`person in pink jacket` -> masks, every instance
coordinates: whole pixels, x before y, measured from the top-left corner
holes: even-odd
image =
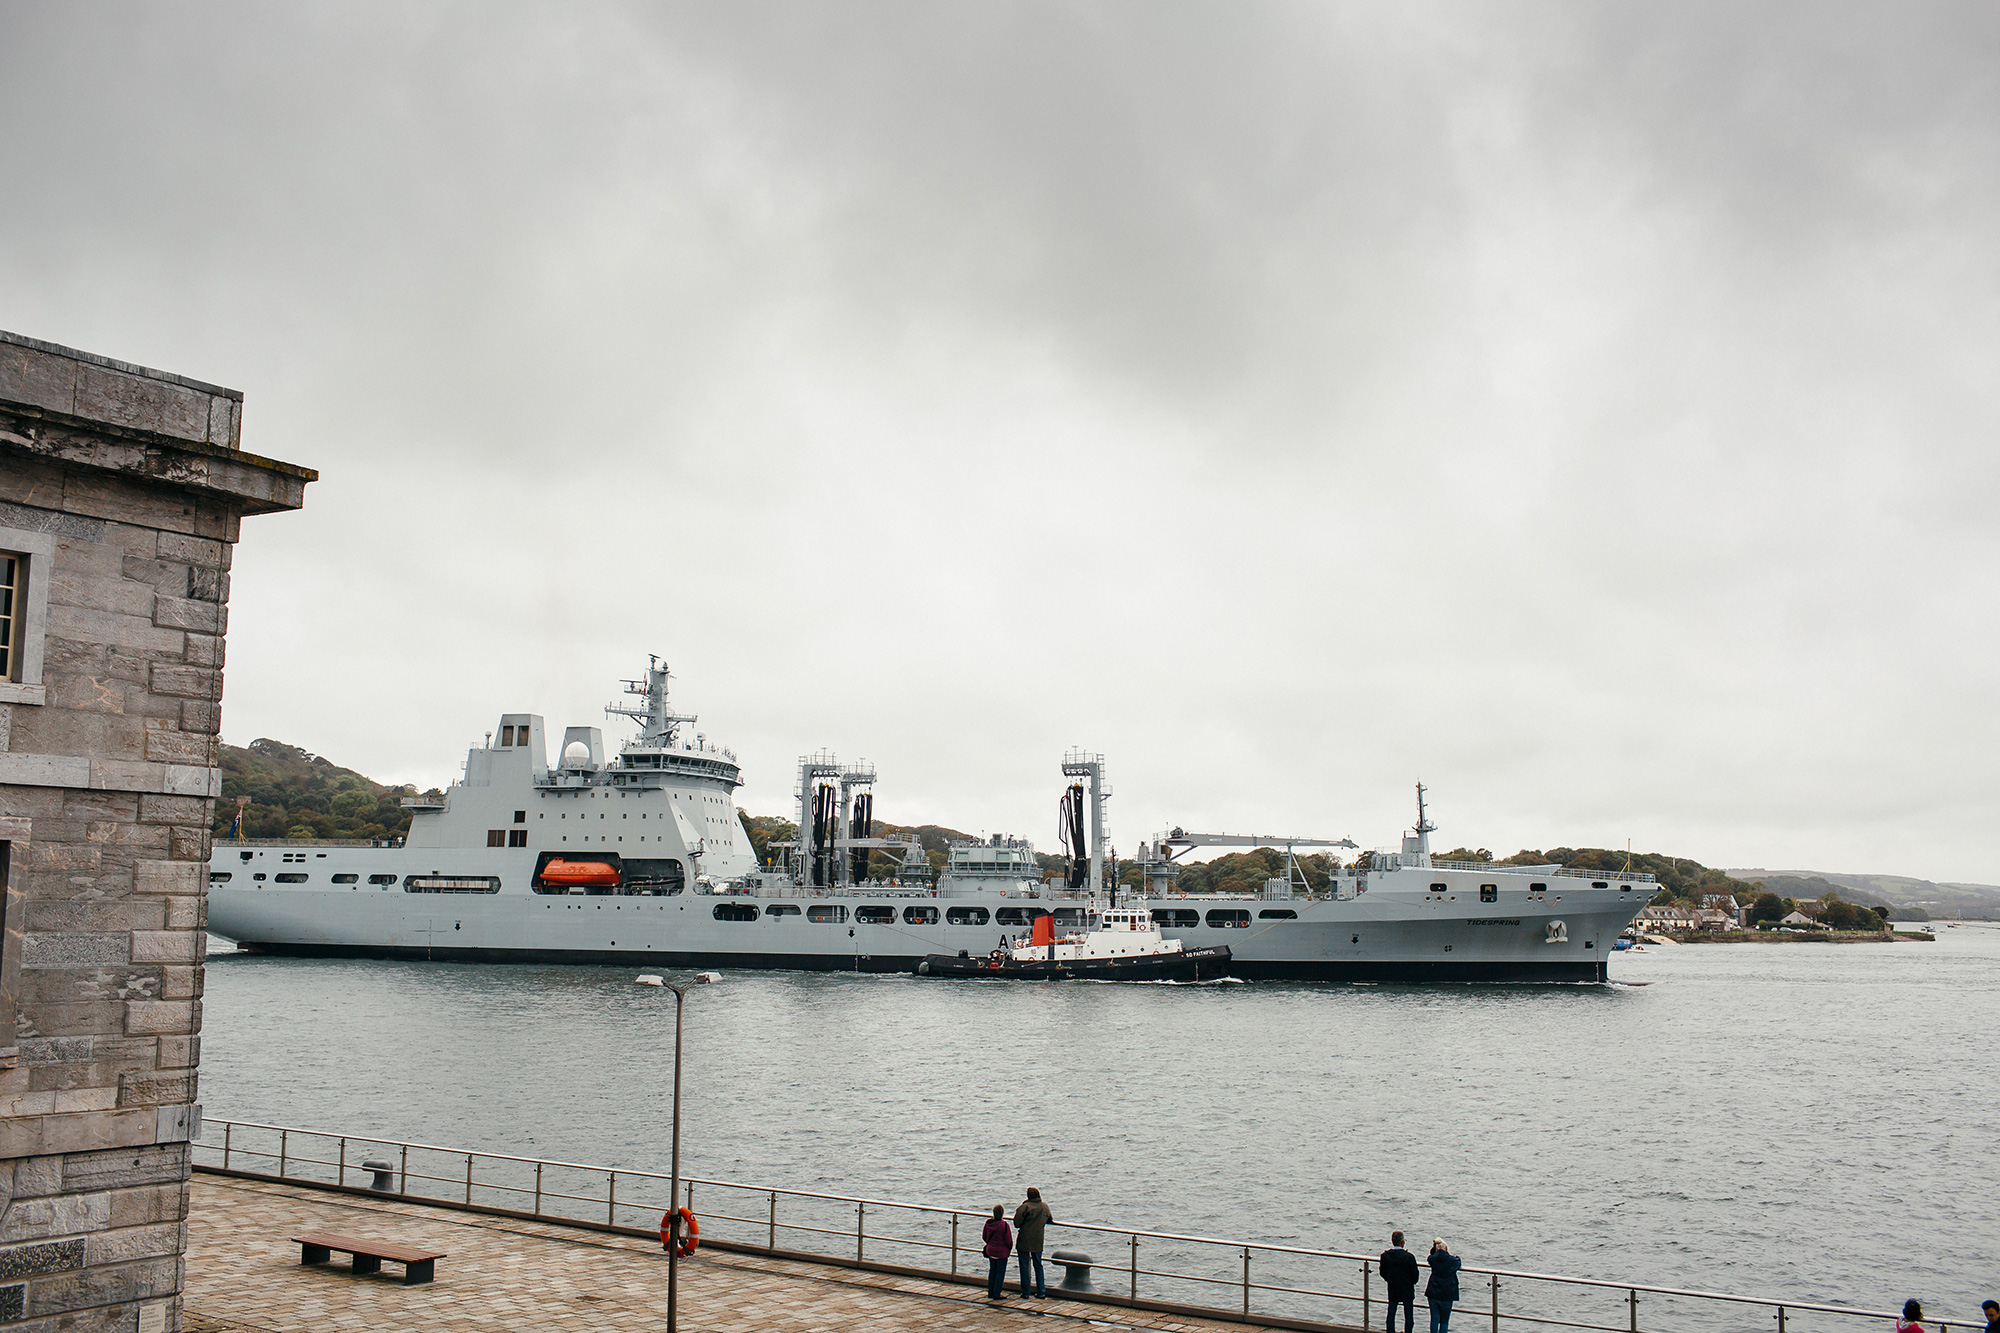
[[[1013,1233],[1004,1215],[1004,1206],[995,1204],[991,1218],[984,1225],[982,1233],[984,1244],[983,1252],[989,1261],[989,1300],[1003,1300],[1008,1261],[1013,1249]]]

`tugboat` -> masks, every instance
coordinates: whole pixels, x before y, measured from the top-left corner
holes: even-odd
[[[1016,936],[984,956],[932,954],[920,961],[915,971],[922,976],[1021,979],[1031,980],[1200,981],[1223,977],[1228,971],[1232,951],[1225,945],[1188,948],[1180,940],[1165,940],[1150,911],[1142,904],[1100,910],[1098,903],[1091,903],[1082,928],[1058,935],[1055,916],[1043,911],[1034,916],[1030,936]]]

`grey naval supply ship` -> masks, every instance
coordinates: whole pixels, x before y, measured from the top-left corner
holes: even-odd
[[[1119,892],[1110,865],[1103,757],[1074,751],[1065,757],[1061,831],[1070,873],[1046,884],[1032,845],[1007,836],[952,844],[936,877],[917,842],[873,834],[873,768],[818,754],[801,759],[795,788],[800,836],[759,865],[732,798],[743,777],[733,754],[690,730],[696,719],[669,708],[667,668],[655,659],[644,680],[624,682],[635,701],[606,708],[637,723],[639,733],[608,759],[599,727],[568,727],[551,767],[542,716],[507,712],[442,796],[405,798],[412,825],[401,844],[216,839],[210,865],[210,929],[250,951],[290,955],[912,973],[927,955],[983,954],[1049,914],[1057,931],[1090,931],[1108,910],[1147,909],[1163,936],[1193,949],[1227,945],[1232,975],[1245,980],[1432,982],[1604,982],[1614,940],[1655,892],[1652,875],[1433,859],[1420,786],[1418,822],[1396,850],[1368,851],[1334,872],[1325,890],[1308,893],[1294,861],[1295,848],[1355,846],[1343,840],[1168,832],[1147,840],[1137,858],[1146,889]],[[1283,847],[1287,872],[1266,882],[1259,896],[1176,892],[1177,860],[1195,847]],[[870,853],[893,870],[869,879]]]

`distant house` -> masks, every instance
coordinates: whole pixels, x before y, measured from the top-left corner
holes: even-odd
[[[1738,907],[1733,896],[1728,894],[1710,894],[1703,897],[1700,902],[1700,910],[1710,912],[1718,912],[1728,916],[1730,926],[1740,926],[1743,922],[1743,909]]]
[[[1799,910],[1795,910],[1780,919],[1779,925],[1797,928],[1818,929],[1823,928],[1818,920]]]
[[[1703,906],[1694,913],[1697,929],[1708,930],[1726,930],[1735,929],[1739,923],[1737,914],[1733,907],[1729,910]]]
[[[1678,902],[1664,905],[1646,907],[1637,914],[1634,923],[1640,930],[1667,931],[1687,931],[1699,928],[1699,924],[1694,914]]]

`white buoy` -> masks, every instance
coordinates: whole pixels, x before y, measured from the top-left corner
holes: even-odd
[[[721,973],[710,971],[698,972],[695,978],[696,983],[709,984],[719,983],[722,979]]]
[[[635,984],[655,986],[661,986],[665,983],[660,975],[645,974],[635,978]]]

